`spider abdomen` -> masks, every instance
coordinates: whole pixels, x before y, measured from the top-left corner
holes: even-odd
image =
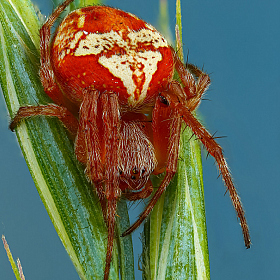
[[[60,25],[53,40],[51,49],[52,65],[57,81],[66,94],[74,101],[79,102],[83,99],[83,88],[92,87],[100,92],[111,91],[117,93],[121,103],[131,107],[135,107],[154,100],[159,91],[166,87],[173,75],[173,54],[166,40],[155,28],[133,15],[114,8],[102,6],[93,6],[76,10],[68,15]]]

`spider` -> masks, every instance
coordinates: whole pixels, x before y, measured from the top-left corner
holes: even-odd
[[[164,178],[145,209],[136,222],[121,235],[124,236],[130,234],[146,219],[176,173],[177,166],[181,126],[183,121],[190,128],[206,149],[215,159],[228,191],[240,222],[246,247],[250,248],[250,236],[242,205],[233,183],[228,167],[221,148],[211,135],[195,117],[192,113],[198,106],[204,93],[210,85],[210,77],[194,65],[188,64],[186,68],[173,49],[155,28],[133,15],[120,10],[104,6],[90,6],[76,10],[66,16],[57,29],[53,39],[51,41],[51,28],[61,13],[73,0],[67,0],[58,6],[40,30],[40,45],[41,57],[40,78],[45,91],[55,104],[20,107],[10,125],[12,131],[23,118],[41,115],[59,118],[75,140],[75,153],[79,161],[85,165],[85,174],[95,186],[108,230],[107,250],[104,273],[104,280],[108,279],[112,256],[116,209],[117,203],[122,194],[129,200],[134,201],[150,197],[154,188],[149,175],[165,173]],[[179,75],[181,83],[173,79],[175,69]]]

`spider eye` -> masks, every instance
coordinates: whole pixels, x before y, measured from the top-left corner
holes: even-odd
[[[164,104],[168,106],[169,106],[169,103],[166,97],[162,95],[159,95],[160,101]]]
[[[136,167],[135,166],[132,170],[133,175],[134,174],[138,174],[139,172],[138,168]]]

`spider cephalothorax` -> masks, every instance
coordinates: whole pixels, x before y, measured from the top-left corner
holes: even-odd
[[[58,117],[75,138],[75,152],[78,160],[85,165],[86,175],[96,188],[108,229],[107,250],[104,279],[108,279],[112,254],[115,222],[116,204],[122,193],[131,201],[149,197],[154,189],[149,176],[166,172],[162,183],[150,200],[149,204],[139,218],[123,235],[127,235],[137,228],[149,214],[176,172],[182,120],[188,126],[216,160],[241,224],[246,247],[250,248],[250,237],[243,209],[235,188],[221,148],[192,113],[199,104],[202,96],[210,84],[209,76],[193,65],[184,66],[172,48],[156,29],[135,16],[117,9],[104,6],[93,6],[79,9],[69,14],[58,27],[52,41],[50,40],[51,27],[60,14],[73,0],[67,0],[57,8],[40,30],[41,48],[41,61],[40,76],[45,91],[56,104],[21,107],[9,127],[14,128],[22,118],[38,115],[53,116]],[[175,69],[178,73],[182,84],[172,79]]]

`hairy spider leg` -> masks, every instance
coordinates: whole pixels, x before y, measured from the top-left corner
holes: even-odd
[[[210,77],[197,67],[191,64],[187,64],[187,70],[176,54],[174,56],[175,63],[175,67],[185,88],[182,88],[180,84],[176,82],[171,83],[169,87],[169,92],[166,96],[168,102],[172,101],[170,104],[171,107],[176,107],[179,111],[179,116],[181,116],[187,125],[191,128],[194,133],[201,141],[207,150],[216,160],[226,186],[229,191],[232,202],[238,217],[239,217],[244,239],[245,245],[249,249],[251,244],[248,226],[245,216],[241,201],[234,186],[232,178],[221,148],[215,141],[211,135],[199,122],[191,113],[199,104],[202,96],[210,84]],[[180,97],[185,94],[186,106],[184,106],[183,100],[178,100],[178,96]],[[197,79],[197,82],[194,77],[194,75]],[[168,94],[170,98],[167,98]]]
[[[105,194],[103,189],[104,171],[104,164],[105,156],[104,145],[102,146],[101,140],[100,136],[103,137],[104,131],[102,124],[102,105],[100,101],[100,95],[97,91],[89,90],[85,92],[83,102],[81,103],[79,117],[79,127],[75,143],[75,153],[78,160],[86,166],[86,173],[88,177],[91,181],[95,183],[96,188],[97,192],[102,208],[104,218],[106,221],[106,203]]]
[[[163,167],[166,171],[165,176],[159,187],[151,199],[145,210],[141,214],[137,220],[122,234],[122,238],[123,237],[131,233],[140,226],[150,213],[158,200],[164,192],[175,174],[177,169],[177,165],[179,146],[181,126],[181,118],[177,118],[176,110],[171,109],[162,102],[161,96],[157,96],[156,103],[153,112],[153,142],[156,152],[159,169],[154,173],[163,173]],[[166,138],[164,140],[162,136],[163,135],[163,131],[168,133]]]
[[[108,235],[107,250],[105,266],[104,279],[105,280],[109,278],[110,263],[111,263],[113,247],[114,232],[115,222],[115,217],[117,202],[121,195],[121,191],[119,187],[118,155],[118,147],[119,125],[119,107],[118,98],[116,94],[102,94],[101,96],[104,103],[103,117],[104,125],[104,136],[106,155],[106,159],[105,164],[106,168],[105,173],[105,195],[107,199],[107,215]]]
[[[215,141],[211,135],[198,121],[191,113],[188,109],[182,106],[181,104],[171,103],[171,106],[177,106],[179,110],[181,116],[185,122],[192,130],[206,148],[209,153],[214,157],[218,165],[219,169],[221,173],[226,186],[229,191],[230,196],[238,217],[239,218],[243,233],[246,248],[250,248],[250,240],[249,231],[243,208],[240,199],[234,186],[228,166],[223,154],[222,149]]]
[[[70,132],[72,139],[74,139],[76,135],[78,127],[78,121],[68,109],[64,107],[56,105],[57,104],[47,104],[49,105],[28,106],[20,107],[17,113],[12,120],[9,127],[13,132],[15,128],[19,123],[22,119],[31,117],[36,116],[46,116],[55,117],[59,118],[68,130]]]
[[[180,102],[184,102],[191,112],[197,108],[201,101],[202,96],[208,88],[210,84],[210,77],[206,73],[202,72],[199,68],[192,64],[188,64],[186,68],[177,55],[173,49],[174,63],[175,61],[175,68],[179,75],[183,85],[184,85],[183,90],[179,83],[174,81],[169,85],[173,87],[174,94],[178,96]],[[198,79],[196,81],[193,75]]]
[[[240,221],[244,239],[245,245],[248,249],[251,243],[250,238],[249,231],[244,212],[240,199],[235,188],[225,159],[221,148],[209,133],[198,121],[191,113],[199,104],[203,94],[207,89],[210,83],[210,79],[208,75],[192,64],[187,64],[187,69],[175,54],[175,67],[179,75],[184,86],[184,90],[179,83],[173,82],[169,87],[172,97],[172,106],[179,108],[180,114],[188,126],[192,129],[195,134],[201,141],[208,151],[216,160],[226,186],[229,191],[231,199]],[[184,93],[187,107],[178,101],[178,96],[182,96]],[[198,79],[195,81],[193,74]]]
[[[55,80],[54,73],[52,69],[51,62],[50,48],[51,36],[51,28],[61,13],[70,3],[75,0],[67,0],[57,7],[48,19],[44,24],[40,30],[40,49],[41,59],[40,76],[42,84],[44,88],[45,93],[57,104],[67,108],[76,115],[78,111],[78,109],[76,105],[72,103],[69,99],[65,97]]]
[[[120,122],[119,107],[118,99],[116,94],[105,93],[101,94],[94,90],[89,91],[84,94],[84,99],[80,108],[79,128],[75,145],[75,152],[79,161],[86,165],[86,173],[89,179],[95,184],[98,196],[102,207],[103,215],[108,227],[108,233],[107,250],[104,274],[104,280],[108,279],[113,250],[113,246],[116,208],[117,202],[121,195],[121,191],[119,187],[118,152],[118,142]]]

